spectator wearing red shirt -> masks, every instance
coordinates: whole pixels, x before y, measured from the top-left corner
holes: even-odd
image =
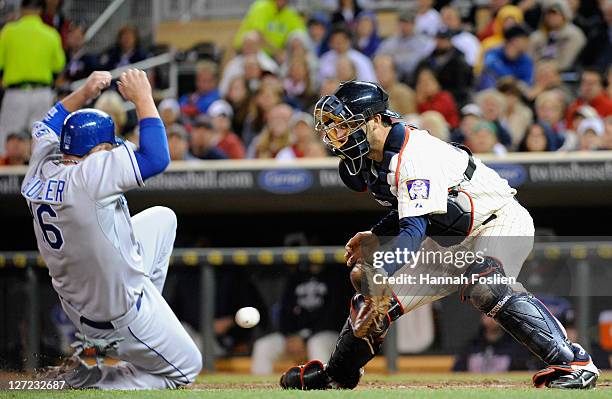
[[[233,112],[231,105],[226,100],[215,100],[210,106],[207,113],[211,117],[217,140],[216,147],[223,151],[231,159],[241,159],[245,158],[245,149],[244,145],[240,139],[235,133],[231,131],[231,127]]]
[[[441,89],[440,85],[433,72],[429,67],[422,67],[417,71],[416,78],[416,89],[417,111],[420,113],[430,110],[436,111],[442,114],[451,128],[456,128],[459,124],[459,116],[456,103],[450,93]]]
[[[16,133],[10,133],[7,137],[5,147],[5,152],[4,156],[0,157],[0,166],[21,165],[27,165],[30,157],[30,137],[27,131]]]
[[[612,100],[608,95],[604,89],[603,78],[599,70],[592,68],[585,68],[581,74],[581,78],[578,97],[568,108],[566,114],[566,123],[569,128],[576,128],[573,124],[573,118],[575,113],[579,107],[585,104],[589,105],[597,111],[600,117],[604,118],[612,114]]]

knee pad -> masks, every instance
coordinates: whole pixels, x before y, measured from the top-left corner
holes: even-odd
[[[462,301],[469,299],[474,307],[491,317],[493,317],[499,308],[512,293],[512,289],[506,283],[495,283],[495,277],[505,277],[502,264],[496,259],[491,257],[485,257],[482,262],[474,262],[468,267],[463,276],[467,278],[469,282],[462,287],[460,291],[460,296]],[[474,277],[493,277],[492,283],[483,283],[477,282],[474,284],[471,283]]]
[[[490,317],[494,318],[507,332],[547,364],[567,364],[575,358],[564,331],[557,320],[539,300],[528,293],[516,293],[505,283],[496,283],[494,279],[492,283],[465,284],[460,291],[462,300],[469,298],[472,305]],[[464,274],[472,282],[472,275],[485,276],[505,276],[501,263],[493,258],[485,257],[484,261],[472,264]]]

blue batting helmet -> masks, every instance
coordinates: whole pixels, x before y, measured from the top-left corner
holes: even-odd
[[[70,114],[66,119],[63,126],[60,138],[60,149],[62,153],[81,157],[85,155],[93,148],[102,143],[116,144],[115,133],[115,126],[111,117],[104,112],[96,109],[81,109]]]

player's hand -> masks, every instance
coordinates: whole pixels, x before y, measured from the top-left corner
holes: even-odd
[[[349,240],[345,246],[345,255],[344,255],[347,266],[351,267],[360,259],[369,257],[380,245],[378,238],[372,231],[363,231],[357,233]]]
[[[119,91],[125,99],[136,104],[144,100],[148,100],[152,98],[152,89],[146,73],[144,71],[136,69],[129,69],[122,73],[118,83],[117,83]]]
[[[81,90],[88,101],[93,99],[99,96],[101,91],[109,87],[112,81],[112,77],[110,73],[106,71],[93,71],[89,76],[83,86],[81,86]]]

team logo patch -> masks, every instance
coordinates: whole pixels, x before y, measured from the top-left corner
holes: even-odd
[[[414,179],[416,180],[411,180],[407,182],[407,187],[410,199],[414,200],[421,199],[428,199],[429,195],[430,181],[426,179]]]

